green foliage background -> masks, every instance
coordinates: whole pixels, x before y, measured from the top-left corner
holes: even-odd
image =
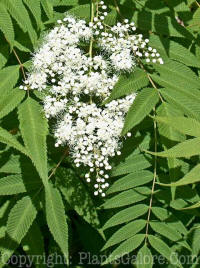
[[[121,76],[112,93],[110,99],[118,98],[132,92],[137,92],[137,97],[127,115],[122,135],[131,130],[133,137],[125,142],[121,156],[113,160],[113,168],[110,188],[105,199],[94,198],[91,187],[84,182],[84,170],[75,168],[68,154],[67,148],[55,149],[53,136],[43,115],[40,95],[36,92],[24,92],[18,88],[24,78],[25,74],[31,67],[31,55],[41,42],[45,31],[53,27],[57,20],[64,17],[67,11],[81,18],[90,21],[90,1],[84,0],[0,0],[0,157],[0,267],[12,267],[5,264],[12,255],[39,255],[47,257],[53,253],[63,255],[70,266],[76,267],[80,261],[80,251],[100,256],[107,255],[103,262],[108,267],[121,267],[123,264],[108,264],[112,261],[129,253],[135,261],[129,266],[142,268],[159,267],[199,267],[200,237],[200,191],[199,187],[200,177],[200,62],[200,4],[194,0],[106,0],[110,12],[105,22],[110,25],[125,17],[135,22],[139,33],[150,39],[150,44],[158,50],[166,64],[148,66],[141,60],[133,74]],[[43,259],[33,262],[32,267],[47,267]],[[184,263],[180,256],[191,256],[190,263]],[[162,264],[155,258],[151,258],[161,255],[166,259]],[[145,265],[145,256],[153,261]],[[82,265],[88,268],[88,260]],[[52,267],[68,267],[64,265]]]

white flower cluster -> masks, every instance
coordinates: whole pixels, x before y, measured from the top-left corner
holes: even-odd
[[[78,167],[82,164],[90,167],[89,171],[86,175],[87,182],[91,182],[91,173],[95,172],[96,176],[96,184],[93,186],[96,188],[95,195],[101,192],[104,197],[103,189],[104,189],[110,185],[105,181],[109,176],[103,171],[112,169],[109,163],[109,157],[120,155],[120,134],[124,124],[124,116],[136,96],[132,95],[117,101],[112,101],[103,108],[99,107],[94,103],[90,104],[83,103],[78,100],[68,107],[68,110],[58,125],[55,134],[57,141],[56,146],[67,142],[71,149],[72,156],[75,160],[76,166]]]
[[[25,90],[36,89],[45,93],[44,104],[44,110],[47,118],[57,117],[57,124],[55,128],[56,146],[67,144],[77,167],[83,164],[88,167],[88,172],[85,176],[87,182],[91,182],[95,178],[94,188],[95,188],[94,194],[97,195],[105,196],[105,190],[109,185],[107,181],[109,177],[107,173],[111,168],[109,158],[120,154],[121,141],[120,134],[123,128],[125,115],[135,98],[135,94],[128,96],[118,100],[114,100],[105,105],[101,103],[110,96],[111,92],[117,81],[121,71],[130,71],[136,64],[137,57],[147,56],[146,61],[158,62],[163,63],[157,51],[147,46],[148,40],[143,41],[141,35],[132,35],[132,31],[136,31],[133,23],[129,24],[126,19],[124,24],[119,23],[115,26],[110,28],[102,23],[106,15],[107,17],[106,7],[101,0],[97,15],[88,26],[84,20],[80,20],[70,16],[58,21],[58,26],[49,32],[45,38],[43,46],[38,50],[33,59],[33,69],[24,84],[21,88]],[[102,54],[96,54],[92,56],[92,46],[95,41],[96,45],[100,49]],[[89,53],[85,52],[89,48]],[[129,132],[127,136],[132,136]]]
[[[154,49],[148,45],[149,39],[143,40],[143,35],[141,34],[137,35],[133,35],[133,33],[136,29],[133,22],[129,24],[127,19],[124,20],[124,25],[118,22],[116,26],[111,27],[110,33],[104,32],[101,33],[100,43],[103,49],[109,53],[113,65],[119,70],[131,70],[136,63],[136,58],[141,57],[145,58],[147,63],[151,62],[154,63],[158,63],[162,64],[164,63],[162,59],[156,49]]]

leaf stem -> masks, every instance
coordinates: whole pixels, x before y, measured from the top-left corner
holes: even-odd
[[[151,215],[153,200],[157,175],[157,157],[155,154],[154,160],[154,169],[153,182],[151,191],[151,195],[150,200],[148,213],[147,220],[145,236],[145,244],[147,243],[149,228],[150,219]],[[155,84],[150,75],[146,70],[144,66],[141,61],[138,60],[138,62],[140,66],[148,77],[149,81],[153,87],[157,91],[160,98],[163,103],[164,101],[158,89]],[[155,153],[157,152],[157,125],[155,119],[154,121],[154,137],[155,141],[154,148]],[[114,0],[115,6],[118,13],[121,17],[123,17],[121,14],[119,7],[116,0]],[[156,114],[156,109],[154,106],[154,117]]]
[[[68,153],[68,148],[66,148],[59,161],[55,167],[56,168],[53,168],[51,173],[48,177],[48,179],[49,181],[54,174],[55,176],[56,171],[61,164],[65,157]],[[43,190],[44,186],[45,185],[42,185],[35,194],[32,199],[32,200],[36,200],[35,199],[42,190]]]
[[[68,148],[66,148],[62,156],[61,156],[60,160],[56,166],[55,169],[54,167],[51,173],[48,178],[49,181],[54,174],[55,174],[57,169],[61,164],[65,157],[68,153]]]
[[[164,101],[161,94],[160,93],[158,89],[155,84],[150,75],[146,70],[142,62],[138,60],[138,62],[140,66],[147,76],[147,77],[149,81],[153,87],[155,89],[156,89],[157,92],[161,101],[161,102],[165,102]]]
[[[19,57],[15,49],[13,47],[12,50],[20,66],[20,68],[22,72],[24,79],[25,81],[26,79],[26,74],[25,76],[24,66]],[[5,37],[5,39],[10,46],[10,43]]]
[[[25,76],[24,66],[19,57],[17,53],[13,47],[13,52],[20,66],[20,68],[22,72],[24,79],[25,81],[26,79],[26,74]]]
[[[20,70],[21,69],[24,80],[26,80],[26,75],[24,70],[24,66],[17,53],[15,49],[13,48],[12,50],[20,66]],[[28,96],[29,98],[29,87],[27,91]],[[6,40],[9,44],[10,45],[9,41],[6,39]]]
[[[152,209],[153,199],[155,188],[156,181],[157,175],[157,157],[155,154],[154,159],[154,171],[153,182],[152,187],[150,200],[148,213],[147,220],[145,236],[145,244],[147,244],[148,234],[149,230],[149,226],[151,214]],[[157,125],[155,119],[154,122],[154,139],[155,141],[154,146],[154,150],[156,154],[157,152]],[[156,114],[156,110],[154,107],[154,117]]]

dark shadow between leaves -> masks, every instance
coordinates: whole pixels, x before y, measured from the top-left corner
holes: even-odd
[[[99,223],[97,220],[97,216],[95,208],[91,197],[89,192],[81,181],[73,171],[69,169],[63,168],[61,168],[57,170],[56,177],[56,185],[60,190],[62,193],[64,197],[71,207],[73,209],[82,217],[86,219],[91,224],[95,227],[97,228],[99,227]]]
[[[37,172],[30,159],[23,155],[20,155],[20,164],[22,177],[27,193],[30,193],[36,190],[36,189],[40,189],[42,186],[42,182]]]

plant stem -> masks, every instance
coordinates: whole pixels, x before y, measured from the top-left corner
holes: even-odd
[[[200,7],[200,5],[197,0],[195,1],[198,7]]]
[[[94,4],[93,0],[91,0],[91,17],[90,22],[92,22],[93,24],[94,20]],[[90,40],[89,53],[89,55],[92,59],[92,55],[93,43],[93,35]]]
[[[114,2],[116,10],[121,17],[123,17],[121,13],[118,5],[117,0],[114,0]]]

